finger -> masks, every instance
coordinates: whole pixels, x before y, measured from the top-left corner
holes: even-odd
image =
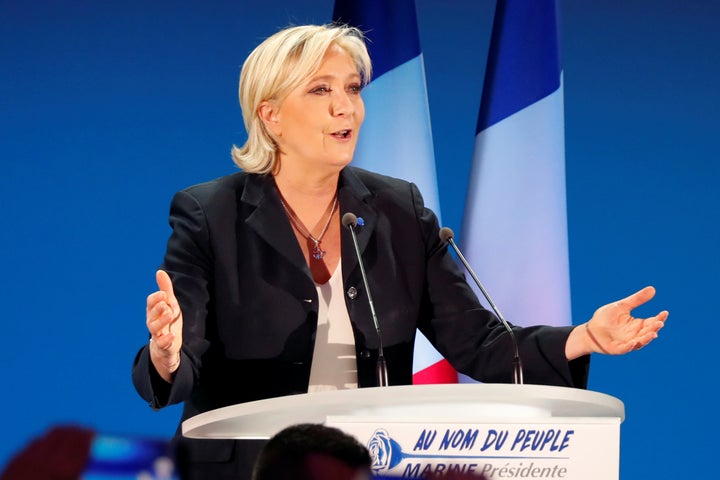
[[[158,270],[156,273],[156,280],[161,291],[165,292],[167,296],[167,301],[173,312],[173,316],[177,319],[181,314],[179,303],[174,294],[174,288],[170,276],[164,270]]]
[[[654,287],[648,286],[629,296],[625,298],[618,301],[617,304],[626,309],[630,311],[652,299],[655,295],[656,291]]]
[[[153,336],[160,336],[169,333],[170,329],[170,325],[175,319],[173,315],[172,310],[167,304],[161,302],[148,313],[148,317],[146,323],[148,329]]]
[[[173,318],[173,312],[171,307],[164,301],[158,302],[148,309],[147,313],[148,321],[154,321],[167,317],[165,321],[169,323]]]
[[[661,322],[644,320],[642,323],[642,327],[636,332],[636,337],[641,336],[656,334],[661,329],[663,325]]]
[[[147,323],[147,327],[149,332],[153,338],[157,338],[161,337],[170,333],[169,322],[166,318],[162,318],[157,320],[151,321]]]
[[[167,304],[167,296],[166,292],[161,291],[157,291],[147,296],[146,312],[149,314],[159,304]]]
[[[638,348],[638,343],[635,339],[618,344],[613,354],[619,355],[623,355],[632,351]]]
[[[655,331],[659,330],[659,329],[664,327],[665,322],[669,314],[667,311],[663,311],[658,314],[652,317],[644,318],[646,319],[641,319],[644,327],[642,328],[650,328]]]
[[[639,337],[635,340],[635,345],[633,346],[633,350],[638,350],[642,348],[647,345],[658,337],[658,335],[656,332],[652,332],[646,334]]]
[[[174,335],[169,334],[158,337],[153,337],[151,343],[158,349],[164,351],[168,351],[173,347],[173,343],[175,339]]]
[[[156,281],[160,290],[166,292],[169,298],[174,297],[173,287],[171,279],[169,275],[163,270],[158,270],[156,273]]]

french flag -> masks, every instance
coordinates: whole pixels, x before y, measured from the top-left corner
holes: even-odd
[[[366,109],[366,115],[353,162],[357,166],[376,172],[410,181],[416,184],[422,193],[426,205],[440,217],[440,209],[423,59],[420,44],[414,0],[335,0],[333,21],[359,28],[366,36],[368,48],[373,65],[373,78],[362,94]],[[413,383],[456,383],[458,374],[419,331],[414,355]]]
[[[571,325],[571,318],[565,177],[563,78],[560,51],[559,18],[558,6],[555,0],[498,0],[496,10],[477,127],[474,154],[463,221],[461,243],[466,256],[506,320],[516,325]]]

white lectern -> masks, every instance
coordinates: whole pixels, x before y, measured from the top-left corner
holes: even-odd
[[[203,413],[182,423],[183,436],[194,438],[255,439],[269,438],[285,427],[297,423],[322,423],[335,426],[354,435],[369,448],[373,457],[375,471],[378,475],[417,478],[429,472],[479,472],[491,479],[524,478],[557,478],[587,480],[619,479],[619,447],[620,425],[624,418],[624,406],[620,400],[604,394],[579,389],[533,385],[487,384],[454,384],[381,387],[294,395],[235,405]]]

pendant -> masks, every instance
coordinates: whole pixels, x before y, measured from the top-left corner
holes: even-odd
[[[312,250],[312,257],[317,260],[321,260],[324,256],[326,253],[326,251],[322,250],[319,245],[320,245],[320,241],[314,241],[314,246]]]

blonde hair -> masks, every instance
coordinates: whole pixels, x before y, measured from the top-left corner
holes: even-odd
[[[371,63],[362,31],[346,25],[307,25],[287,28],[272,35],[255,48],[247,58],[242,68],[239,84],[239,99],[246,131],[248,135],[246,143],[241,147],[233,146],[231,151],[233,160],[240,168],[249,173],[268,173],[274,170],[278,153],[277,144],[272,135],[267,129],[259,116],[258,110],[261,103],[270,100],[281,103],[290,91],[298,87],[319,69],[324,56],[330,47],[337,45],[350,55],[356,63],[363,85],[368,84],[371,73]]]

